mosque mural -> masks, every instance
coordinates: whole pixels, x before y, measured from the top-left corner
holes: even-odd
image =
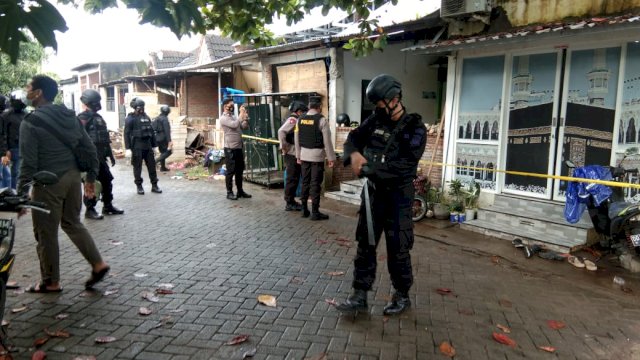
[[[457,153],[456,164],[460,166],[456,168],[456,178],[466,184],[472,181],[479,183],[482,189],[496,190],[496,172],[491,170],[496,168],[498,153],[498,147],[490,145],[467,144],[457,143]]]
[[[510,103],[506,157],[506,170],[547,174],[552,156],[552,125],[558,55],[557,53],[547,53],[534,55],[514,56],[513,60],[510,93]],[[505,174],[505,189],[536,194],[548,194],[548,179],[509,174]]]
[[[627,49],[624,73],[620,122],[617,134],[617,148],[615,158],[615,163],[618,164],[623,160],[624,152],[629,148],[636,148],[640,147],[640,44],[635,42],[627,44]],[[628,169],[635,168],[640,168],[640,156],[631,156],[624,159],[620,165]],[[625,190],[627,198],[638,197],[639,190],[630,188]],[[628,174],[625,181],[638,184],[639,180],[637,174]]]
[[[572,53],[567,105],[563,144],[563,160],[572,160],[577,166],[590,165],[610,165],[615,115],[616,98],[620,58],[620,48],[603,49],[576,51]],[[562,175],[567,175],[567,169],[563,166]]]
[[[463,168],[456,168],[455,177],[466,183],[473,180],[479,183],[483,189],[496,189],[496,179],[495,172],[489,170],[497,168],[498,148],[500,129],[500,119],[502,84],[504,76],[504,56],[465,59],[463,63],[459,111],[457,129],[456,164],[463,166],[469,166],[487,169],[483,170],[474,170]]]

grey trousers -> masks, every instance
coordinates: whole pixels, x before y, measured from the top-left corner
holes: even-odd
[[[34,233],[37,243],[37,252],[39,256],[42,282],[47,285],[59,282],[60,278],[58,231],[59,225],[65,232],[87,261],[92,265],[102,262],[101,256],[90,234],[80,220],[80,216],[82,201],[81,178],[78,169],[73,169],[66,172],[59,180],[58,184],[47,186],[34,186],[31,199],[47,204],[52,213],[48,214],[41,212],[33,211],[32,216]]]

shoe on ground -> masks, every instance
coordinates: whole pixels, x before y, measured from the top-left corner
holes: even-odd
[[[238,200],[238,198],[232,193],[227,193],[227,197],[226,198],[230,200]]]
[[[310,220],[315,221],[321,220],[325,220],[329,219],[329,216],[320,212],[315,212],[311,214],[311,216]]]
[[[302,213],[301,217],[306,218],[308,218],[310,216],[310,212],[307,207],[303,206],[302,209]]]
[[[145,193],[144,189],[143,189],[142,185],[137,185],[137,193],[140,195],[144,195]]]
[[[285,208],[285,211],[301,211],[302,209],[302,205],[298,203],[288,203]]]
[[[367,291],[355,289],[352,295],[349,296],[346,301],[336,306],[336,309],[342,312],[349,313],[356,313],[360,311],[366,312],[368,308],[367,299]]]
[[[585,267],[585,263],[578,257],[574,256],[569,256],[567,261],[572,265],[575,267],[579,268],[583,268]]]
[[[245,192],[240,192],[237,194],[237,198],[252,198],[252,195],[249,194]]]
[[[595,271],[598,269],[595,263],[589,260],[586,260],[586,258],[583,262],[585,266],[586,269],[590,271]]]
[[[521,239],[517,238],[513,240],[512,239],[512,244],[517,248],[523,248],[524,246],[523,241]]]
[[[163,172],[168,172],[171,170],[167,168],[160,168],[160,171]]]
[[[104,215],[119,215],[124,214],[124,210],[120,209],[116,207],[111,204],[108,204],[103,206],[102,213]]]
[[[411,301],[407,293],[395,292],[392,298],[391,302],[386,305],[383,311],[383,315],[396,315],[400,314],[406,310],[411,307]]]
[[[531,258],[533,254],[531,247],[525,245],[523,248],[524,253],[526,258]]]
[[[102,215],[97,213],[97,212],[94,207],[90,207],[92,208],[87,208],[85,214],[85,218],[95,220],[101,220],[105,217]]]
[[[157,184],[153,184],[152,187],[151,191],[154,193],[158,193],[158,194],[162,193],[162,191],[158,186]]]
[[[549,260],[564,261],[565,257],[554,251],[546,250],[548,251],[544,251],[538,252],[538,256],[541,258]]]

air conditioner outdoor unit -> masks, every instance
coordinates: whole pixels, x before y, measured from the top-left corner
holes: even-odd
[[[491,11],[492,5],[492,0],[441,0],[440,16],[444,18],[455,17],[459,17],[476,13],[487,13]]]

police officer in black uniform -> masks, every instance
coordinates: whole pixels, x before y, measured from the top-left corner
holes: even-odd
[[[103,219],[104,215],[115,215],[124,214],[123,210],[116,207],[112,204],[113,199],[112,186],[113,177],[106,159],[110,160],[111,166],[115,166],[115,159],[110,145],[111,141],[105,120],[97,113],[101,108],[101,96],[96,90],[88,89],[83,91],[80,99],[86,109],[77,116],[89,136],[96,147],[99,164],[99,171],[96,179],[101,183],[101,196],[103,204],[102,214],[98,214],[95,208],[97,201],[96,197],[91,198],[83,197],[83,201],[86,207],[85,218],[98,220]]]
[[[402,97],[401,84],[390,75],[383,74],[374,78],[367,87],[366,94],[369,101],[376,105],[375,112],[370,116],[357,128],[350,132],[344,146],[345,166],[350,165],[357,176],[367,176],[373,229],[373,237],[369,239],[364,191],[356,233],[358,244],[354,265],[353,293],[346,301],[338,306],[338,310],[345,312],[367,311],[367,292],[371,289],[376,273],[376,247],[384,230],[387,249],[387,263],[392,283],[395,289],[391,302],[384,309],[384,315],[393,315],[401,313],[412,305],[408,294],[413,282],[410,253],[414,240],[411,207],[414,196],[414,190],[412,182],[416,175],[418,163],[424,151],[426,143],[426,130],[419,114],[408,114],[401,101]],[[371,240],[375,242],[375,246],[370,244]]]
[[[7,167],[10,162],[10,167],[11,187],[16,190],[17,181],[19,174],[20,163],[19,142],[19,130],[21,122],[27,114],[25,110],[26,106],[26,92],[23,90],[15,90],[10,95],[10,108],[1,115],[1,123],[0,128],[2,140],[1,145],[0,154],[2,154],[2,165]],[[2,173],[5,173],[4,168]]]
[[[171,136],[171,131],[168,116],[170,112],[170,107],[167,105],[161,105],[160,110],[161,114],[154,119],[152,125],[154,130],[156,143],[159,149],[160,155],[156,162],[161,164],[160,171],[165,172],[170,171],[166,166],[166,160],[171,154],[172,143]]]
[[[152,124],[151,120],[144,110],[145,104],[143,100],[138,98],[134,98],[129,105],[135,110],[129,114],[125,120],[125,128],[124,132],[125,144],[126,149],[131,150],[132,154],[132,162],[135,180],[134,181],[137,187],[137,193],[144,196],[144,190],[142,186],[143,180],[141,176],[142,164],[144,159],[152,186],[151,191],[155,193],[162,193],[162,190],[157,186],[158,180],[153,149],[156,145]]]
[[[285,211],[302,211],[302,205],[295,201],[296,192],[300,181],[301,173],[301,164],[298,164],[296,157],[295,140],[295,128],[298,120],[301,115],[308,111],[307,105],[300,100],[293,100],[289,106],[290,115],[283,123],[278,132],[278,137],[286,168],[286,184],[284,192],[285,206]]]

